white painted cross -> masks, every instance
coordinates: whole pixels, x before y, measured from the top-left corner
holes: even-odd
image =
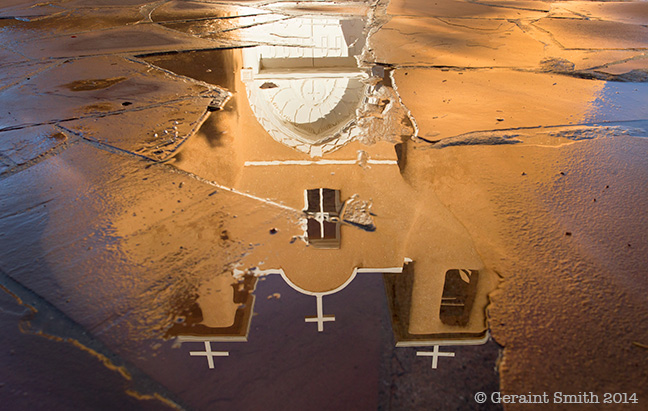
[[[317,322],[318,326],[318,333],[323,331],[324,322],[328,322],[335,321],[335,315],[323,315],[323,303],[322,299],[323,295],[316,295],[317,307],[317,316],[309,316],[305,318],[305,322]]]
[[[456,353],[446,352],[440,352],[439,350],[439,346],[435,344],[433,352],[417,352],[417,356],[429,356],[433,357],[432,360],[432,368],[436,370],[438,363],[438,357],[442,356],[449,357],[454,357]]]
[[[204,341],[205,348],[205,352],[201,352],[193,351],[189,352],[190,356],[206,356],[208,361],[208,367],[212,370],[214,367],[214,363],[213,358],[217,356],[229,356],[229,352],[221,351],[211,351],[211,341]]]

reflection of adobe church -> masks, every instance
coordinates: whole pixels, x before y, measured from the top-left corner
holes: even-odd
[[[288,46],[261,46],[243,50],[243,68],[241,76],[246,85],[248,100],[256,118],[273,139],[302,152],[317,155],[334,150],[350,138],[343,132],[355,118],[356,111],[364,95],[364,85],[361,80],[367,77],[366,72],[359,69],[355,57],[361,53],[364,44],[362,20],[350,20],[298,18],[272,24],[270,35],[296,35],[302,47]]]
[[[316,323],[319,331],[334,317],[326,316],[325,297],[343,289],[358,275],[383,275],[398,344],[415,344],[462,339],[480,339],[486,335],[485,307],[488,293],[496,284],[496,276],[485,269],[463,227],[429,190],[414,189],[400,175],[406,160],[406,145],[394,140],[394,130],[404,130],[396,137],[405,141],[413,132],[412,122],[404,115],[396,128],[388,113],[405,112],[392,90],[390,74],[381,69],[365,70],[358,67],[355,56],[361,53],[365,43],[364,23],[358,20],[294,18],[266,26],[269,38],[290,38],[293,44],[284,46],[262,46],[243,50],[235,100],[237,115],[230,131],[237,136],[233,148],[236,173],[230,184],[234,189],[300,211],[283,219],[286,225],[268,236],[266,227],[257,227],[262,244],[243,260],[235,272],[238,280],[225,276],[215,278],[199,290],[199,296],[182,325],[176,324],[170,332],[186,340],[246,340],[252,316],[255,284],[259,275],[281,275],[294,290],[315,297],[314,312],[306,321]],[[241,232],[251,232],[240,218]]]

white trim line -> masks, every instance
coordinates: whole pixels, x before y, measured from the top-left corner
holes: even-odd
[[[246,161],[243,166],[271,166],[294,165],[304,166],[313,165],[358,165],[358,160],[318,160],[314,161],[304,160],[274,160],[272,161]],[[396,165],[399,163],[395,160],[375,160],[369,159],[366,164],[375,165]]]
[[[324,296],[334,294],[347,287],[355,278],[359,274],[372,274],[395,273],[402,273],[403,267],[399,267],[369,268],[361,268],[355,267],[350,277],[342,284],[336,288],[328,291],[318,292],[309,291],[302,288],[293,283],[288,277],[282,268],[274,269],[268,269],[262,270],[258,269],[254,271],[253,275],[259,277],[279,274],[290,287],[302,294],[313,296]],[[233,272],[235,277],[239,276],[245,273],[245,271],[234,269]],[[404,258],[405,262],[412,261],[408,258]]]
[[[247,342],[248,340],[247,336],[235,336],[227,337],[229,336],[210,335],[204,334],[206,335],[179,335],[175,338],[179,343],[196,342],[202,342],[206,341],[217,342]]]
[[[454,340],[446,338],[446,339],[435,340],[431,338],[428,340],[418,340],[404,341],[396,343],[396,348],[415,347],[421,347],[442,346],[457,346],[480,345],[487,343],[489,339],[490,333],[487,331],[484,337],[480,338],[469,338],[463,339],[460,337]]]

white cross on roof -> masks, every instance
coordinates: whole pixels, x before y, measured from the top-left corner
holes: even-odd
[[[324,322],[328,322],[335,321],[335,315],[323,315],[323,295],[316,295],[317,307],[317,316],[309,316],[305,318],[305,322],[317,322],[318,326],[318,332],[322,332],[324,328],[323,329]]]
[[[211,341],[204,341],[205,351],[201,352],[193,351],[189,352],[190,356],[206,356],[207,358],[209,368],[212,369],[214,368],[214,363],[213,358],[217,356],[229,356],[229,352],[221,351],[211,351]]]
[[[443,356],[450,357],[454,357],[456,353],[444,352],[440,352],[439,350],[439,346],[435,344],[433,352],[416,352],[417,356],[429,356],[433,357],[432,360],[432,368],[436,370],[438,363],[438,357]]]

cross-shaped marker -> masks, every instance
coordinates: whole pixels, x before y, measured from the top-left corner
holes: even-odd
[[[318,326],[318,332],[323,332],[323,323],[326,322],[335,321],[335,315],[323,315],[323,306],[322,295],[316,295],[317,307],[317,316],[309,316],[305,318],[305,322],[317,322]]]
[[[456,353],[444,352],[440,352],[439,350],[439,346],[435,344],[433,352],[417,352],[417,356],[429,356],[433,357],[432,360],[432,368],[436,370],[438,363],[438,357],[443,356],[450,357],[454,357]]]
[[[189,352],[190,356],[206,356],[208,361],[208,367],[213,370],[214,364],[213,358],[217,356],[229,356],[229,352],[219,351],[211,351],[211,341],[204,341],[205,348],[205,352],[199,352],[193,351]]]

